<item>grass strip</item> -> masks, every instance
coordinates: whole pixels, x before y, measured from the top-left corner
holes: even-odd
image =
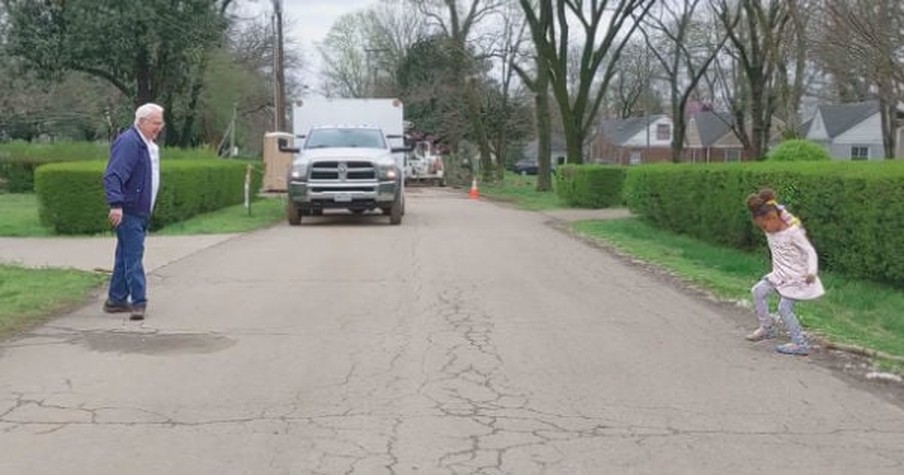
[[[6,337],[24,329],[45,321],[49,315],[55,314],[74,306],[83,304],[89,294],[107,280],[107,276],[96,273],[70,269],[58,269],[52,268],[30,269],[12,265],[0,264],[0,337]]]

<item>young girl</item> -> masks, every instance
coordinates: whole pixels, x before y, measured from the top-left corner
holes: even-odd
[[[793,312],[794,305],[799,300],[808,300],[818,298],[825,293],[821,282],[817,276],[818,262],[816,251],[808,240],[802,227],[798,225],[791,225],[783,218],[777,204],[770,200],[764,200],[761,195],[755,194],[748,197],[747,204],[756,225],[765,232],[772,257],[772,271],[752,288],[754,305],[760,326],[745,338],[751,341],[758,341],[774,338],[776,334],[772,319],[767,310],[767,297],[775,291],[780,295],[779,313],[791,336],[791,342],[777,347],[779,353],[805,355],[809,353],[809,346],[802,332],[799,321]]]

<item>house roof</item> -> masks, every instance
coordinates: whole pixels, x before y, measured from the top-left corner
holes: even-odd
[[[809,131],[814,122],[814,118],[810,118],[810,119],[804,122],[800,125],[800,133],[804,137],[806,137],[809,133]]]
[[[727,112],[701,111],[694,118],[702,147],[709,147],[730,132],[731,128],[734,123],[734,118],[732,114]]]
[[[823,121],[823,124],[829,137],[833,138],[845,132],[879,111],[879,106],[878,101],[872,100],[863,102],[839,104],[828,104],[820,105],[818,109]]]
[[[550,136],[550,146],[551,152],[563,152],[567,150],[565,139],[563,134],[553,132]],[[537,158],[538,154],[537,152],[539,145],[539,139],[534,139],[526,144],[522,150],[523,157],[528,158]]]
[[[619,144],[623,144],[648,127],[649,125],[666,116],[660,114],[647,116],[622,119],[616,119],[602,120],[600,123],[600,130],[612,143]]]

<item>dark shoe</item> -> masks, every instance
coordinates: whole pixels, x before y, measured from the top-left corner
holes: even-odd
[[[145,307],[133,307],[131,310],[130,320],[137,321],[144,320],[145,316]]]
[[[130,304],[126,302],[115,302],[110,300],[106,300],[103,306],[103,311],[107,313],[124,313],[132,311],[132,308]]]

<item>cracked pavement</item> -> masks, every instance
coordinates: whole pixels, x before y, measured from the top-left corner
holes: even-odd
[[[336,216],[307,219],[299,229],[283,225],[224,241],[155,270],[149,277],[149,319],[141,325],[99,312],[102,299],[0,345],[0,474],[58,473],[341,474],[820,473],[903,473],[904,465],[904,408],[878,394],[851,384],[815,360],[774,355],[768,344],[748,344],[742,337],[756,319],[745,311],[714,306],[547,225],[547,216],[469,200],[444,190],[422,189],[412,192],[403,226],[387,226],[383,217],[352,219]]]

